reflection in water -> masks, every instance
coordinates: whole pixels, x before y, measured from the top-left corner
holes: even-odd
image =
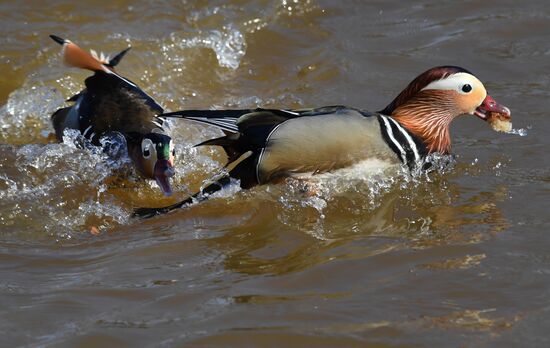
[[[329,196],[304,197],[304,193],[297,195],[294,183],[284,185],[280,187],[269,187],[250,194],[248,199],[260,197],[262,201],[253,214],[254,218],[242,226],[230,229],[225,235],[209,240],[214,247],[229,250],[225,263],[227,268],[239,273],[252,274],[280,275],[299,271],[328,262],[350,259],[364,259],[384,253],[390,253],[407,247],[424,248],[440,245],[462,245],[479,243],[510,226],[496,204],[506,199],[506,191],[482,192],[466,199],[457,192],[437,189],[451,186],[441,174],[432,173],[431,182],[410,181],[406,182],[398,180],[377,194],[376,199],[368,203],[364,202],[365,193],[354,191],[358,188],[357,183],[351,183],[344,192],[333,193]],[[278,200],[278,206],[273,207],[274,200]],[[484,258],[473,257],[479,262]],[[319,199],[324,204],[317,204]],[[296,200],[289,204],[290,199]]]

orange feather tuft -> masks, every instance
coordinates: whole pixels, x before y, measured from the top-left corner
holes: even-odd
[[[69,41],[64,44],[63,49],[63,53],[64,63],[70,66],[86,69],[94,71],[100,71],[111,72],[102,62],[95,58],[90,54],[82,49],[77,45]]]

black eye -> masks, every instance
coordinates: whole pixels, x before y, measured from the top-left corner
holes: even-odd
[[[143,156],[147,158],[148,157],[150,156],[150,150],[148,149],[144,149],[143,152]]]
[[[175,156],[175,149],[173,149],[172,152],[172,156],[176,157]]]
[[[465,93],[469,93],[472,89],[471,85],[467,84],[466,84],[462,86],[462,91]]]

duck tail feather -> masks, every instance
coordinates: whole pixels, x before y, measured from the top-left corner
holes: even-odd
[[[105,63],[106,66],[113,68],[117,65],[118,65],[121,60],[131,48],[130,46],[119,53],[111,59],[109,61],[106,65]]]
[[[50,38],[63,46],[62,51],[63,60],[65,64],[72,67],[76,67],[93,71],[103,71],[110,72],[110,70],[98,59],[91,54],[85,51],[77,45],[70,41],[59,37],[54,35],[50,35]]]
[[[225,148],[226,147],[231,147],[235,146],[235,139],[232,139],[231,135],[220,137],[218,138],[210,139],[194,145],[194,147],[210,145],[211,146],[220,146]]]

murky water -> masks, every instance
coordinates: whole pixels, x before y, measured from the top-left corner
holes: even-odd
[[[547,328],[550,317],[550,241],[548,212],[550,192],[549,138],[550,34],[550,8],[545,1],[490,1],[478,2],[418,1],[340,2],[308,0],[139,2],[111,1],[82,4],[61,1],[0,3],[0,132],[0,346],[361,346],[549,346]],[[515,128],[527,132],[527,136],[497,133],[472,116],[455,121],[452,131],[456,164],[444,171],[417,178],[407,176],[334,178],[321,183],[315,195],[306,195],[294,184],[263,186],[246,192],[233,188],[206,202],[165,216],[141,221],[129,217],[133,207],[170,204],[196,189],[225,162],[220,150],[193,148],[193,144],[219,134],[217,130],[181,121],[172,122],[178,165],[174,197],[164,198],[154,184],[139,179],[125,161],[110,161],[99,151],[85,151],[72,145],[70,133],[63,144],[48,143],[49,115],[81,87],[87,72],[66,68],[59,62],[59,47],[48,38],[49,33],[67,37],[83,47],[113,53],[132,44],[133,48],[117,70],[138,83],[168,109],[260,106],[297,107],[343,104],[373,110],[381,109],[417,74],[435,65],[458,64],[476,73],[496,99],[511,108]],[[98,226],[99,235],[90,234],[90,226]]]

